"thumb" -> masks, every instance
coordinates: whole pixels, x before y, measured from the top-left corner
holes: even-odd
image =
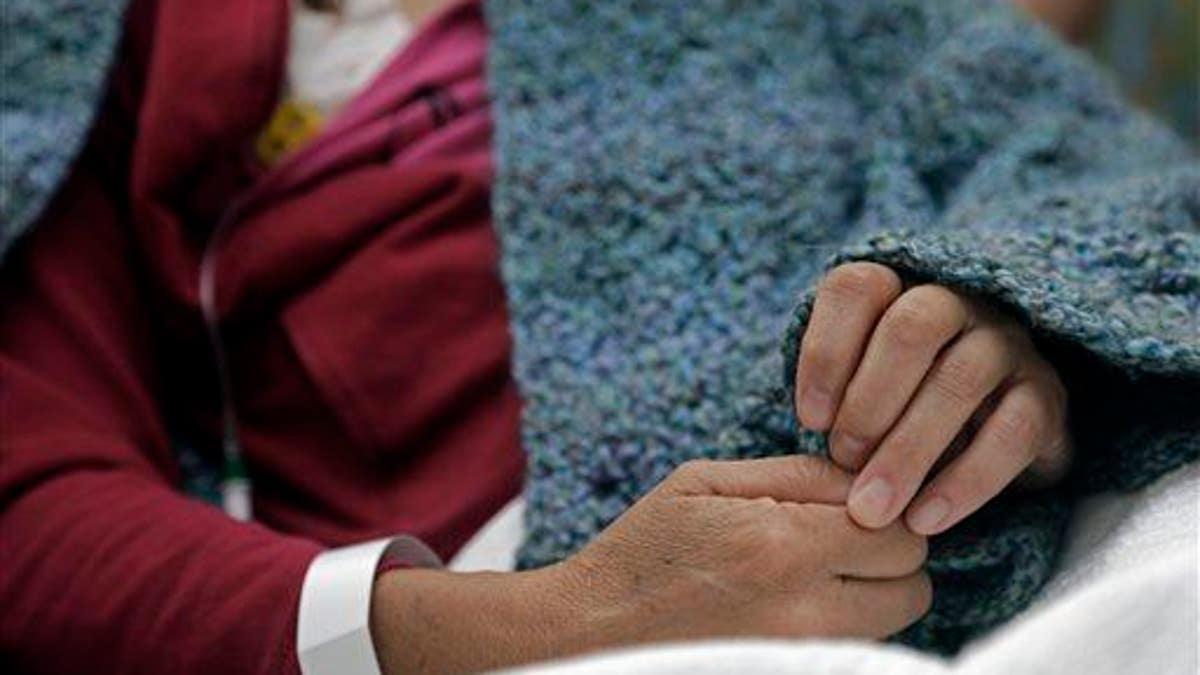
[[[750,499],[769,498],[779,501],[806,503],[845,504],[853,476],[826,459],[812,456],[791,455],[747,460],[727,461],[693,460],[679,467],[664,484],[664,488],[683,496],[719,496]]]

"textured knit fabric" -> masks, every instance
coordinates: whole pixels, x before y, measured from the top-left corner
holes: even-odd
[[[0,181],[0,261],[16,239],[41,212],[81,148],[103,89],[106,75],[120,32],[120,21],[127,0],[6,0],[0,16],[0,155],[3,177]]]
[[[824,452],[822,438],[797,431],[788,390],[815,278],[832,261],[863,259],[889,264],[912,280],[934,281],[990,298],[1026,322],[1069,386],[1080,457],[1073,477],[1059,490],[1006,495],[932,544],[935,609],[902,639],[925,648],[946,652],[1024,608],[1051,572],[1072,498],[1080,492],[1143,485],[1200,453],[1200,343],[1200,175],[1180,140],[1128,107],[1086,61],[995,2],[891,0],[638,1],[632,0],[492,0],[492,89],[496,99],[498,172],[495,205],[517,350],[515,368],[525,398],[524,443],[528,453],[528,538],[519,556],[524,567],[546,564],[577,549],[676,465],[689,458]],[[6,174],[2,247],[29,221],[9,216],[10,204],[38,204],[55,180],[36,182],[33,200],[15,199]],[[99,91],[86,76],[75,102]],[[4,131],[5,159],[17,141]]]
[[[830,263],[868,259],[891,266],[910,280],[936,282],[995,301],[1027,324],[1070,388],[1079,457],[1073,477],[1055,491],[1006,494],[931,544],[934,610],[900,639],[946,653],[1026,607],[1052,570],[1073,496],[1083,491],[1138,486],[1197,456],[1200,445],[1200,350],[1196,319],[1200,304],[1200,177],[1182,141],[1128,106],[1086,60],[998,3],[901,0],[779,0],[755,3],[697,0],[683,2],[493,0],[491,10],[499,169],[495,203],[517,348],[515,370],[525,401],[523,442],[529,456],[527,538],[518,556],[523,568],[546,564],[572,553],[684,460],[824,452],[823,438],[796,430],[789,388],[816,278]]]

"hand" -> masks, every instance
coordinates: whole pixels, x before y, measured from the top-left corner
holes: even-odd
[[[1070,443],[1066,422],[1066,391],[1053,367],[1038,354],[1027,332],[1017,322],[978,301],[936,285],[920,285],[905,291],[898,276],[886,266],[860,262],[838,266],[821,283],[802,343],[796,372],[797,414],[804,427],[829,433],[832,458],[840,465],[858,473],[847,505],[853,518],[864,527],[883,527],[903,513],[911,530],[928,536],[945,530],[980,507],[1025,471],[1032,480],[1052,481],[1063,473],[1068,463]],[[927,475],[937,468],[937,475],[922,488]]]
[[[847,473],[823,459],[793,456],[733,462],[693,462],[683,466],[631,508],[580,553],[562,563],[530,572],[466,574],[427,570],[405,570],[388,573],[377,582],[372,609],[372,631],[384,672],[466,671],[503,666],[638,643],[731,636],[887,636],[907,626],[927,612],[931,599],[928,577],[920,570],[926,554],[926,541],[899,524],[873,531],[861,528],[850,519],[843,505],[852,481]]]

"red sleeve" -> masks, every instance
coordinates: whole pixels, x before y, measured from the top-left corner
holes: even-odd
[[[160,673],[298,673],[294,642],[299,591],[307,565],[319,551],[317,544],[228,519],[220,511],[177,493],[177,472],[156,400],[154,343],[130,253],[131,240],[99,182],[84,171],[73,177],[36,233],[6,264],[0,277],[0,652],[15,672]]]

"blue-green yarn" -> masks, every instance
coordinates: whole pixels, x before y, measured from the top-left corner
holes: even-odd
[[[121,22],[127,0],[6,0],[0,14],[0,157],[4,174],[0,183],[0,260],[41,213],[83,145],[104,89],[105,81],[121,31]]]
[[[988,298],[1025,321],[1070,388],[1079,459],[1071,479],[1055,490],[1006,493],[931,545],[929,568],[936,588],[932,612],[898,639],[945,654],[1027,607],[1053,571],[1074,498],[1085,491],[1137,487],[1197,456],[1200,353],[1196,318],[1200,309],[1200,178],[1185,143],[1121,101],[1111,84],[1085,59],[998,3],[861,0],[678,1],[491,0],[491,83],[496,102],[496,214],[515,342],[515,371],[524,399],[523,442],[528,455],[526,538],[518,556],[522,568],[548,564],[580,548],[649,488],[684,460],[825,452],[820,436],[798,432],[791,411],[791,378],[816,276],[836,262],[871,260],[890,265],[912,281],[935,282]]]

